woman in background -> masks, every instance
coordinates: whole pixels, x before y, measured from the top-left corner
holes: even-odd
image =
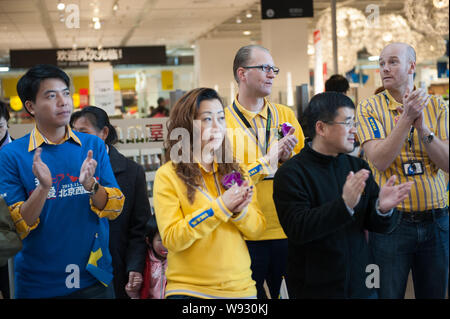
[[[122,155],[113,145],[117,142],[117,134],[115,128],[110,124],[107,112],[95,106],[88,106],[79,111],[72,114],[70,125],[77,131],[98,136],[105,142],[114,174],[120,188],[125,197],[124,207],[119,217],[110,222],[110,250],[112,257],[114,273],[114,286],[116,298],[128,298],[125,288],[129,282],[130,289],[137,291],[142,287],[137,283],[142,282],[142,275],[144,268],[146,251],[145,234],[145,226],[151,214],[151,210],[147,192],[147,185],[143,168],[138,164]]]

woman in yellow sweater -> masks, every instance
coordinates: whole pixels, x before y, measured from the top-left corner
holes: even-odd
[[[240,167],[229,154],[225,137],[226,129],[223,104],[216,91],[206,88],[199,88],[186,93],[174,106],[170,114],[166,144],[166,158],[170,160],[157,171],[154,184],[154,206],[159,230],[164,245],[168,250],[168,260],[166,298],[256,298],[256,288],[251,276],[250,258],[244,238],[256,239],[265,229],[266,221],[256,202],[255,190],[246,169]],[[243,178],[232,185],[223,186],[223,180],[239,172]]]

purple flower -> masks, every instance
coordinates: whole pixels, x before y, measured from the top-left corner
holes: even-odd
[[[292,127],[293,129],[293,127],[290,123],[286,122],[281,125],[278,134],[279,132],[279,137],[280,139],[287,135],[289,132]]]
[[[226,190],[230,188],[236,183],[240,186],[242,185],[243,181],[239,172],[235,171],[232,172],[232,173],[225,175],[222,179],[222,184]]]

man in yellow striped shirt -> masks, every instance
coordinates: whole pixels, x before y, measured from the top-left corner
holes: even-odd
[[[278,298],[282,277],[286,275],[287,253],[287,238],[279,222],[273,199],[273,176],[279,166],[293,155],[299,152],[304,144],[304,137],[302,129],[293,111],[285,106],[269,102],[266,98],[271,92],[273,81],[280,70],[274,64],[273,59],[268,50],[260,46],[250,45],[239,49],[234,59],[233,72],[239,87],[238,93],[233,103],[225,109],[225,115],[229,140],[232,144],[235,157],[247,165],[248,172],[256,186],[258,203],[265,216],[267,223],[266,231],[256,240],[246,241],[252,261],[252,276],[256,283],[258,294],[258,299],[267,298],[262,284],[266,280],[272,298]],[[283,123],[289,123],[293,128],[282,138],[278,139],[278,130]]]
[[[380,55],[380,74],[385,90],[361,102],[357,110],[357,118],[359,122],[358,136],[377,183],[382,187],[391,175],[397,175],[400,183],[414,181],[409,198],[397,207],[398,213],[402,215],[399,224],[387,234],[370,233],[370,241],[376,262],[380,268],[380,298],[403,298],[409,273],[412,268],[416,298],[445,298],[448,278],[449,258],[448,208],[445,201],[446,182],[443,175],[438,169],[448,172],[449,166],[448,133],[448,106],[438,97],[429,95],[423,90],[414,90],[414,75],[416,67],[416,56],[413,47],[403,43],[392,43],[385,47]]]

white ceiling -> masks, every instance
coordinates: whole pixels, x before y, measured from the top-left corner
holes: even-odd
[[[168,49],[189,48],[199,37],[215,37],[219,38],[234,37],[246,37],[255,41],[260,40],[260,0],[61,0],[67,4],[76,4],[80,10],[80,28],[69,28],[60,20],[68,17],[69,13],[57,10],[58,0],[0,0],[0,64],[8,59],[8,50],[16,49],[72,48],[74,44],[79,48],[86,47],[140,46],[145,45],[166,45]],[[364,10],[368,4],[380,4],[381,13],[393,12],[402,13],[404,0],[337,0],[338,6],[351,6]],[[314,0],[314,17],[312,24],[324,10],[329,10],[331,0]],[[102,26],[100,30],[94,30],[92,17],[99,16]],[[250,20],[244,16],[248,9],[254,14]],[[116,12],[112,7],[117,1],[119,8]],[[242,35],[243,30],[251,31],[251,35]],[[243,20],[241,24],[236,23],[237,15]]]

